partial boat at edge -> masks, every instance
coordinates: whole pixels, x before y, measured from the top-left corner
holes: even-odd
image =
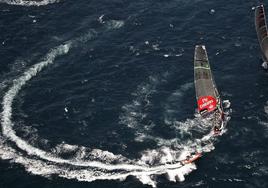
[[[265,12],[263,4],[261,4],[255,8],[255,26],[259,43],[262,53],[262,58],[264,62],[263,65],[263,66],[266,70],[268,67],[268,40],[266,19]]]

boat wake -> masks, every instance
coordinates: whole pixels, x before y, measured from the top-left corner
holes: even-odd
[[[5,3],[11,5],[27,6],[44,6],[50,4],[57,3],[61,0],[0,0],[0,3]]]
[[[148,81],[141,84],[137,87],[136,91],[132,93],[133,98],[134,98],[132,102],[128,104],[123,105],[122,108],[123,113],[119,116],[120,121],[119,123],[123,125],[125,125],[133,130],[136,137],[135,140],[138,142],[143,142],[144,138],[149,139],[150,137],[149,135],[155,125],[155,123],[147,117],[149,113],[149,109],[151,108],[153,104],[152,103],[151,98],[154,93],[156,93],[157,86],[161,83],[165,81],[165,78],[161,78],[156,76],[149,76]]]
[[[12,85],[3,96],[1,117],[2,133],[0,136],[0,157],[22,165],[23,165],[28,172],[43,176],[57,175],[65,178],[91,182],[97,180],[123,180],[130,176],[134,176],[139,179],[142,183],[155,187],[157,175],[166,174],[169,181],[184,181],[185,175],[196,169],[195,163],[183,164],[181,161],[186,159],[192,152],[209,152],[214,149],[213,142],[209,142],[214,139],[213,134],[209,133],[204,135],[199,138],[193,136],[189,139],[183,142],[178,143],[177,138],[171,139],[163,139],[149,134],[152,124],[148,128],[148,136],[155,140],[158,144],[160,148],[148,150],[141,152],[141,157],[136,159],[129,159],[121,155],[115,155],[112,152],[72,145],[66,143],[62,143],[58,145],[50,151],[43,150],[32,145],[27,141],[18,136],[13,128],[14,123],[12,120],[12,107],[14,100],[26,84],[41,71],[49,65],[54,63],[56,59],[67,54],[74,48],[90,40],[94,39],[97,35],[97,31],[91,30],[90,32],[76,39],[68,41],[56,47],[46,54],[43,60],[26,70],[21,76],[14,80]],[[138,120],[144,116],[143,108],[147,107],[150,103],[149,95],[153,94],[156,88],[156,85],[160,82],[158,78],[151,77],[148,84],[141,85],[136,93],[136,98],[132,104],[123,106],[124,113],[128,116],[120,118],[122,122],[135,129],[137,133],[141,133]],[[201,126],[206,124],[205,120],[195,119],[184,122],[177,122],[173,126],[174,130],[180,132],[187,132],[194,129],[194,125],[200,124],[198,131],[208,130],[208,126]],[[74,153],[73,157],[67,159],[60,156],[64,153]],[[114,27],[109,27],[109,29],[119,29],[116,23]],[[137,108],[141,113],[136,113]]]

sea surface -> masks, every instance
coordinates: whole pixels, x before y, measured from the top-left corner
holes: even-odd
[[[208,188],[268,188],[268,73],[261,68],[261,56],[254,25],[254,8],[258,1],[246,0],[103,0],[0,0],[0,98],[1,102],[0,157],[0,188],[7,188],[64,188],[127,188],[156,187],[167,188],[171,187],[188,188],[193,187]],[[193,72],[194,47],[198,44],[205,44],[216,83],[223,99],[231,101],[231,117],[221,137],[209,137],[210,124],[206,121],[194,116],[196,107]],[[202,152],[203,156],[196,163],[180,166],[179,162],[192,152]]]

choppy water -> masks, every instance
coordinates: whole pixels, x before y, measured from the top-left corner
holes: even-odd
[[[43,0],[37,1],[13,0],[0,0],[0,53],[1,57],[0,70],[1,122],[0,145],[0,187],[145,187],[149,186],[172,187],[267,187],[268,165],[267,157],[268,122],[267,73],[261,69],[260,53],[254,28],[252,7],[256,5],[256,1],[206,1],[202,0],[134,1],[113,0],[95,1]],[[225,133],[216,139],[206,136],[210,128],[209,124],[194,117],[196,104],[193,81],[193,63],[194,47],[197,43],[206,45],[211,65],[217,85],[224,99],[230,100],[232,104],[232,114]],[[185,157],[190,151],[201,151],[205,154],[197,163],[178,168],[180,164],[175,162]],[[210,141],[203,142],[204,135]]]

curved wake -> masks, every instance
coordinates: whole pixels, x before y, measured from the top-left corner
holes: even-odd
[[[61,177],[86,181],[103,180],[124,180],[128,175],[136,176],[141,182],[156,187],[155,176],[161,174],[167,174],[169,181],[184,181],[184,175],[189,173],[197,167],[193,164],[182,165],[179,161],[185,159],[187,155],[193,151],[199,151],[208,152],[214,149],[213,144],[203,144],[203,142],[208,140],[213,136],[210,134],[206,135],[202,138],[190,141],[181,145],[175,145],[173,150],[164,146],[157,149],[144,151],[141,158],[136,160],[131,160],[119,155],[115,155],[111,152],[94,149],[91,151],[91,155],[102,156],[108,159],[107,161],[87,160],[79,157],[71,159],[64,159],[51,152],[44,151],[31,145],[27,142],[16,135],[16,133],[13,129],[12,114],[12,105],[15,98],[25,84],[29,81],[47,66],[54,63],[55,59],[68,53],[70,49],[95,37],[97,31],[92,31],[77,39],[65,43],[53,49],[46,55],[42,61],[34,65],[23,73],[23,75],[13,81],[13,85],[9,89],[4,95],[2,103],[3,109],[1,116],[2,131],[3,137],[0,135],[0,157],[3,159],[11,159],[15,162],[24,165],[26,170],[34,174],[38,174],[44,176],[55,174]],[[140,103],[145,101],[149,103],[148,96],[154,92],[144,90],[141,93],[141,97],[137,99]],[[63,144],[58,146],[55,150],[72,150],[78,148],[67,144]],[[8,140],[14,142],[20,150],[14,149],[8,145]],[[108,29],[118,29],[118,24],[113,24],[113,28],[109,25]],[[151,83],[157,84],[157,79],[152,78]],[[83,148],[78,146],[81,151],[81,155],[85,155]],[[174,143],[172,140],[163,140],[162,141]],[[122,161],[115,164],[114,161]],[[150,82],[147,86],[150,88]],[[155,86],[150,89],[154,90]],[[125,112],[130,113],[127,109]],[[124,25],[120,23],[120,27]],[[162,138],[154,138],[160,140]],[[190,124],[188,122],[183,123]]]

